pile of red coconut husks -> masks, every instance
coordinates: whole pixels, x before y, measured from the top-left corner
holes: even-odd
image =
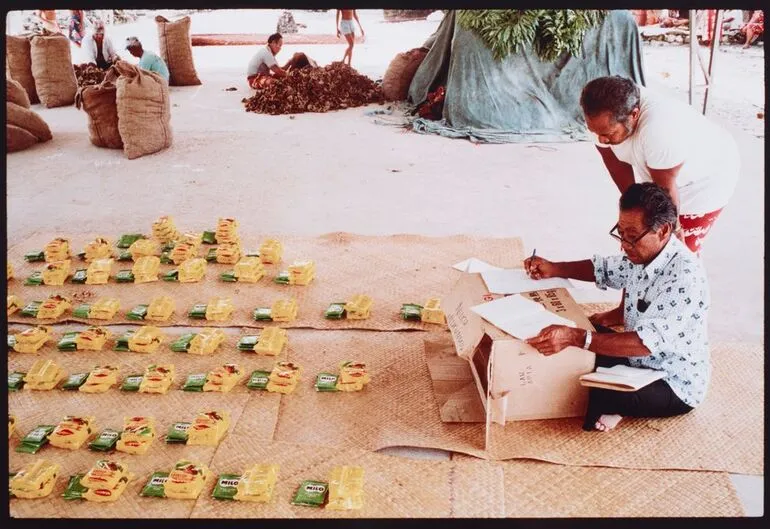
[[[97,85],[101,83],[105,77],[106,71],[102,70],[92,63],[85,63],[81,64],[77,64],[73,65],[77,82],[79,87],[91,85]]]

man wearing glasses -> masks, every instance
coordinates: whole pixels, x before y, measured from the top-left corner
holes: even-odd
[[[622,194],[633,182],[654,182],[668,191],[679,213],[676,234],[694,253],[699,253],[702,241],[732,195],[739,176],[740,159],[736,142],[726,130],[709,120],[685,103],[673,100],[637,85],[631,80],[617,76],[593,79],[583,89],[580,102],[589,131],[595,135],[596,146],[614,182]]]
[[[607,431],[615,427],[623,416],[642,417],[669,417],[689,412],[703,401],[710,377],[710,367],[707,334],[707,314],[710,302],[708,283],[700,260],[673,234],[677,219],[677,211],[667,191],[652,182],[629,185],[620,198],[618,222],[609,233],[619,241],[625,255],[607,257],[595,256],[591,259],[571,262],[551,262],[536,256],[525,260],[525,269],[532,279],[559,277],[595,282],[599,288],[625,289],[621,306],[601,316],[607,326],[622,325],[625,331],[616,333],[596,323],[596,314],[590,318],[598,330],[596,335],[586,330],[558,325],[548,326],[527,342],[544,355],[556,354],[569,346],[583,347],[596,353],[596,365],[606,367],[620,364],[666,371],[665,377],[634,392],[624,392],[590,388],[588,409],[583,429]]]

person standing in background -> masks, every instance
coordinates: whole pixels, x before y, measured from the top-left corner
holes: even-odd
[[[81,47],[82,40],[85,36],[85,19],[84,10],[70,10],[71,15],[69,29],[69,38],[76,46]]]
[[[356,10],[337,10],[336,15],[337,39],[343,34],[348,44],[342,62],[345,63],[347,58],[347,63],[350,67],[352,60],[352,54],[355,41],[355,31],[353,19],[357,22],[361,33],[362,39],[365,38],[365,34],[357,14]]]
[[[56,10],[38,10],[37,15],[43,25],[43,29],[52,33],[61,33],[61,30],[56,20]]]

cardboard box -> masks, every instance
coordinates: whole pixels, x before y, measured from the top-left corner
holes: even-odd
[[[574,346],[550,356],[545,356],[518,338],[505,333],[471,311],[471,307],[501,297],[489,293],[480,274],[466,274],[462,276],[448,296],[442,300],[457,355],[468,363],[486,416],[481,419],[488,425],[492,422],[504,425],[506,421],[559,418],[583,416],[586,410],[588,391],[579,384],[579,376],[594,371],[595,355],[591,352]],[[588,319],[566,289],[551,289],[523,294],[540,303],[548,310],[572,321],[580,328],[595,330]],[[459,402],[460,397],[447,396],[439,401],[450,402],[453,409],[467,409],[470,413],[456,413],[464,423],[469,420],[469,414],[480,408],[470,402],[466,407]],[[440,373],[435,362],[431,373]],[[468,401],[467,384],[464,390],[464,399]],[[462,370],[455,364],[454,372],[458,373]]]

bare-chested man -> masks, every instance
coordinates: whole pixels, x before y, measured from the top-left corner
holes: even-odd
[[[336,10],[336,25],[337,29],[336,34],[338,38],[343,34],[348,44],[342,62],[351,65],[353,48],[355,41],[355,32],[353,18],[358,24],[363,39],[365,34],[355,9],[351,10]]]

